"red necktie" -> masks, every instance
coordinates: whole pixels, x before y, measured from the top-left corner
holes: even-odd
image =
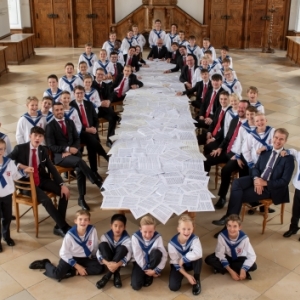
[[[86,128],[88,127],[88,123],[87,118],[85,111],[83,107],[83,104],[80,104],[80,111],[82,118],[82,125]]]
[[[33,179],[34,177],[34,182],[36,186],[39,186],[40,182],[39,174],[38,169],[36,149],[32,149],[32,167],[34,168]]]
[[[202,95],[202,100],[203,100],[207,92],[207,88],[208,90],[207,85],[208,84],[204,84]]]
[[[114,76],[116,77],[118,74],[116,64],[114,64]]]
[[[205,118],[207,118],[210,114],[216,97],[216,92],[215,90],[210,101],[210,103],[206,111]]]
[[[243,122],[239,121],[236,127],[232,137],[227,148],[227,153],[229,153],[230,152],[236,138],[238,134],[239,129],[242,123]]]
[[[124,77],[120,85],[120,88],[119,88],[117,97],[120,98],[122,97],[122,93],[123,91],[126,78]]]
[[[188,72],[188,81],[191,85],[192,81],[192,69],[189,69]]]
[[[223,119],[225,113],[224,110],[221,110],[221,113],[219,115],[218,121],[213,131],[212,136],[215,136],[219,130],[221,126],[221,123]]]
[[[59,120],[61,121],[57,121],[60,123],[63,134],[67,137],[67,129],[63,120]]]
[[[131,65],[132,61],[132,57],[129,57],[127,64],[127,65]]]

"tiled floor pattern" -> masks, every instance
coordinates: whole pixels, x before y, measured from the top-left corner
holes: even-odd
[[[288,229],[292,205],[288,204],[285,209],[284,225],[279,224],[278,217],[268,224],[265,234],[261,235],[261,215],[246,216],[243,227],[248,234],[257,254],[258,270],[252,274],[253,281],[234,282],[228,275],[213,275],[211,269],[204,265],[201,273],[202,293],[197,297],[193,296],[189,285],[185,279],[179,292],[170,292],[168,288],[168,265],[161,277],[155,280],[153,285],[138,292],[133,291],[130,286],[131,265],[122,270],[123,289],[116,289],[110,281],[103,290],[99,290],[94,286],[101,276],[72,278],[59,283],[44,276],[42,271],[33,271],[28,269],[29,263],[36,259],[48,257],[54,264],[58,262],[58,253],[62,240],[52,234],[54,223],[51,218],[40,224],[39,238],[35,238],[33,219],[31,213],[21,220],[21,230],[17,234],[14,221],[11,227],[16,246],[11,249],[3,243],[3,251],[0,255],[0,299],[28,300],[33,299],[99,299],[103,300],[116,299],[124,300],[159,299],[174,299],[179,300],[196,299],[215,300],[250,299],[265,300],[300,299],[300,249],[299,234],[286,239],[281,236]],[[290,133],[288,147],[300,148],[300,100],[298,96],[300,89],[300,69],[285,57],[285,52],[279,51],[272,55],[248,50],[232,52],[234,67],[243,86],[245,96],[247,87],[251,85],[258,86],[260,98],[265,107],[270,125],[287,128]],[[10,73],[0,77],[0,113],[1,131],[7,133],[14,145],[16,122],[25,111],[25,99],[30,95],[35,95],[41,98],[43,91],[47,88],[46,77],[53,73],[61,77],[64,65],[68,61],[77,62],[81,49],[36,49],[36,56],[19,66],[10,66]],[[197,213],[195,233],[201,238],[204,257],[214,251],[216,241],[212,235],[220,229],[211,224],[211,220],[220,218],[224,214],[224,210],[208,213]],[[101,197],[94,186],[89,186],[86,199],[91,207],[92,219],[100,235],[108,229],[111,212],[99,210]],[[176,230],[177,217],[173,217],[166,225],[158,225],[157,229],[162,235],[166,244]],[[68,222],[72,223],[74,214],[78,208],[76,198],[76,184],[72,183],[70,187],[72,195],[67,213]],[[128,214],[128,230],[131,234],[138,228],[138,222]],[[101,162],[100,174],[105,174],[106,163]],[[39,209],[41,218],[47,214],[41,206]],[[291,198],[294,190],[291,186]],[[213,187],[212,178],[209,186]]]

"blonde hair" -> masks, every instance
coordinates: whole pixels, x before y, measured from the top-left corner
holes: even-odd
[[[254,86],[250,86],[247,90],[247,93],[251,91],[258,94],[258,88]]]
[[[100,49],[99,53],[104,52],[107,54],[107,53],[106,49]]]
[[[181,215],[178,221],[178,225],[180,225],[180,223],[185,222],[189,222],[193,223],[193,221],[189,215],[185,214]]]
[[[144,216],[140,221],[140,226],[147,225],[152,225],[156,226],[156,222],[154,218],[152,216],[148,215]]]
[[[83,210],[79,210],[75,213],[75,217],[76,219],[80,216],[85,215],[89,217],[90,220],[91,215],[89,211]]]
[[[261,112],[258,112],[254,115],[257,116],[267,116],[265,114]]]
[[[28,105],[31,101],[35,101],[39,102],[38,98],[35,96],[28,96],[26,100],[26,105]]]
[[[240,99],[238,95],[234,93],[233,93],[229,95],[229,99],[231,97],[238,101],[240,101]]]

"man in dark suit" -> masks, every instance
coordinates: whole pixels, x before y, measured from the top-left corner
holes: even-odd
[[[114,79],[120,74],[123,72],[123,68],[124,68],[122,63],[118,61],[118,53],[116,52],[111,52],[110,55],[110,61],[113,63],[115,72],[114,73],[113,77]]]
[[[179,46],[177,42],[172,42],[171,47],[172,51],[170,52],[168,52],[168,56],[167,61],[169,63],[176,64],[178,57],[182,56],[181,55],[179,51]]]
[[[196,64],[195,66],[195,61],[192,54],[188,54],[186,60],[186,64],[181,70],[181,74],[179,78],[180,82],[184,83],[186,89],[191,89],[192,87],[192,81],[194,73],[197,68]]]
[[[158,39],[156,43],[156,45],[152,46],[150,53],[148,55],[147,59],[152,60],[154,59],[165,60],[168,58],[168,49],[163,45],[164,43],[162,39]]]
[[[120,74],[115,80],[112,85],[111,90],[111,94],[110,96],[111,102],[123,101],[126,95],[126,92],[130,89],[135,89],[139,88],[143,86],[142,82],[138,80],[136,75],[132,73],[132,69],[129,65],[125,65],[123,72],[123,74]]]
[[[234,180],[232,187],[230,198],[226,215],[219,220],[212,221],[214,225],[224,225],[226,217],[232,214],[239,214],[243,203],[245,202],[250,203],[257,202],[260,200],[270,198],[273,202],[276,205],[289,202],[289,191],[288,186],[294,170],[294,160],[293,156],[281,156],[281,152],[287,140],[289,134],[285,128],[279,128],[275,130],[273,138],[273,148],[272,150],[261,153],[256,165],[249,171],[250,175]]]
[[[30,131],[30,142],[22,144],[16,145],[13,151],[7,156],[11,159],[14,160],[18,168],[21,172],[27,168],[33,173],[34,180],[36,187],[37,200],[43,205],[56,224],[53,230],[54,234],[64,237],[67,231],[71,228],[65,220],[69,196],[70,194],[68,188],[65,186],[61,177],[52,163],[49,157],[46,147],[45,147],[40,144],[44,141],[45,130],[37,126],[33,126]],[[58,208],[56,209],[51,199],[46,194],[44,191],[51,192],[60,197]],[[28,180],[24,173],[24,180]],[[52,176],[53,180],[49,177]]]
[[[102,68],[98,68],[95,75],[96,75],[95,79],[92,84],[92,88],[95,88],[98,92],[101,101],[101,105],[98,109],[98,118],[102,118],[106,119],[109,123],[107,133],[107,140],[106,144],[109,148],[112,145],[110,139],[109,141],[109,137],[115,134],[115,130],[117,122],[120,122],[121,118],[115,113],[112,107],[110,107],[111,102],[109,99],[110,93],[110,89],[108,85],[102,80],[104,80],[105,72]]]
[[[140,66],[138,62],[138,58],[135,54],[135,48],[134,46],[130,46],[128,50],[128,54],[124,54],[124,58],[125,66],[128,65],[132,66],[134,72],[138,72],[140,68]]]
[[[212,122],[215,113],[217,108],[220,106],[219,97],[221,92],[223,91],[222,86],[222,76],[219,74],[214,74],[211,79],[212,85],[212,89],[209,89],[205,95],[199,113],[195,119],[198,123],[194,125],[199,128],[203,128],[207,129]]]
[[[86,178],[88,178],[91,183],[96,184],[100,190],[102,185],[102,180],[99,180],[98,176],[92,171],[81,157],[80,146],[80,140],[73,121],[64,118],[64,111],[63,106],[59,101],[53,104],[53,113],[55,118],[46,126],[46,143],[47,145],[54,155],[54,164],[64,167],[70,167],[75,168],[77,174],[76,178],[77,182],[79,196],[78,203],[82,208],[82,209],[89,210],[89,208],[85,201],[84,197],[86,193]]]
[[[80,141],[87,146],[88,156],[89,163],[92,170],[96,175],[101,182],[102,180],[101,176],[97,173],[97,155],[103,156],[108,162],[108,156],[100,143],[98,132],[99,123],[97,114],[92,103],[88,101],[84,101],[84,88],[79,85],[74,88],[75,100],[70,102],[70,106],[74,107],[77,111],[82,124],[82,130],[80,134]]]

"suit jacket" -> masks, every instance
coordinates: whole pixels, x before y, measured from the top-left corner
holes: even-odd
[[[119,62],[117,62],[116,65],[117,70],[117,74],[114,74],[114,79],[120,74],[122,74],[124,68],[122,64]]]
[[[181,81],[179,82],[185,83],[183,82],[188,82],[188,73],[189,68],[186,64],[181,70],[181,74],[179,80]],[[193,70],[194,68],[194,72],[195,72],[198,66],[194,65]],[[191,79],[192,81],[192,78]]]
[[[97,114],[94,107],[93,103],[85,100],[84,99],[83,103],[85,110],[87,118],[89,125],[89,127],[95,127],[97,130],[98,132],[99,123]],[[79,108],[76,101],[74,100],[70,102],[70,106],[75,108],[77,111],[82,124],[82,116]],[[82,132],[85,132],[86,130],[86,129],[83,125],[82,127]]]
[[[289,202],[289,191],[288,186],[292,176],[294,168],[294,160],[292,155],[283,157],[279,155],[275,162],[270,178],[267,183],[267,187],[272,199],[274,204],[287,203]],[[250,177],[254,180],[255,177],[260,177],[267,165],[269,159],[272,153],[272,150],[266,151],[261,153],[257,162],[255,166],[250,171]]]
[[[103,82],[101,84],[101,88],[98,83],[94,80],[92,84],[92,88],[93,88],[97,90],[101,101],[104,100],[108,100],[109,98],[110,93],[110,89],[107,83]]]
[[[200,109],[199,116],[205,116],[207,110],[210,103],[211,97],[214,91],[213,88],[208,90],[202,102],[201,108]],[[222,87],[221,87],[216,95],[213,106],[213,116],[216,111],[216,109],[220,106],[219,97],[221,92],[224,91]]]
[[[135,55],[133,55],[131,63],[131,66],[134,67],[136,72],[138,72],[140,68],[140,67],[137,56]],[[124,54],[124,58],[125,64],[126,66],[127,58],[127,54]]]
[[[131,85],[138,85],[140,87],[144,86],[142,82],[138,80],[136,75],[132,73],[132,74],[129,75],[129,87],[131,90]],[[124,74],[120,74],[115,80],[112,85],[111,88],[111,96],[114,92],[114,89],[119,86],[124,77]]]
[[[174,59],[172,58],[173,54],[174,51],[170,52],[168,52],[168,56],[167,58],[171,59],[170,62],[170,63],[175,64],[176,64],[178,58],[181,56],[179,50],[176,50],[175,58]]]
[[[158,46],[156,45],[154,46],[152,46],[151,50],[147,58],[148,58],[148,59],[152,57],[152,58],[157,59],[155,58],[162,59],[167,59],[168,57],[168,49],[164,46],[160,47],[160,51],[158,53]]]
[[[202,80],[200,81],[198,81],[195,86],[190,89],[187,90],[183,92],[184,96],[185,94],[189,96],[190,96],[194,94],[196,91],[196,101],[198,101],[202,103],[203,99],[202,100],[202,95],[204,84]],[[208,85],[207,94],[209,90],[212,89],[212,85],[210,80],[209,79]]]
[[[177,57],[176,66],[174,68],[170,69],[172,73],[173,72],[176,72],[180,70],[182,70],[182,69],[184,65],[183,56],[181,55],[179,55],[178,59]],[[196,56],[195,55],[191,55],[193,56],[195,61],[195,65],[198,65],[198,60]]]
[[[53,181],[59,185],[63,185],[63,181],[60,175],[55,167],[52,163],[48,154],[48,149],[44,146],[40,145],[37,150],[39,161],[38,169],[40,178],[46,179],[50,179],[50,175],[52,175],[53,179]],[[12,152],[8,155],[9,158],[15,161],[16,164],[20,164],[19,163],[24,165],[29,166],[30,152],[30,142],[27,142],[27,143],[16,145]]]
[[[225,151],[226,151],[232,137],[236,127],[239,121],[239,117],[236,117],[231,120],[228,131],[225,137],[219,146],[219,148],[221,148]]]

